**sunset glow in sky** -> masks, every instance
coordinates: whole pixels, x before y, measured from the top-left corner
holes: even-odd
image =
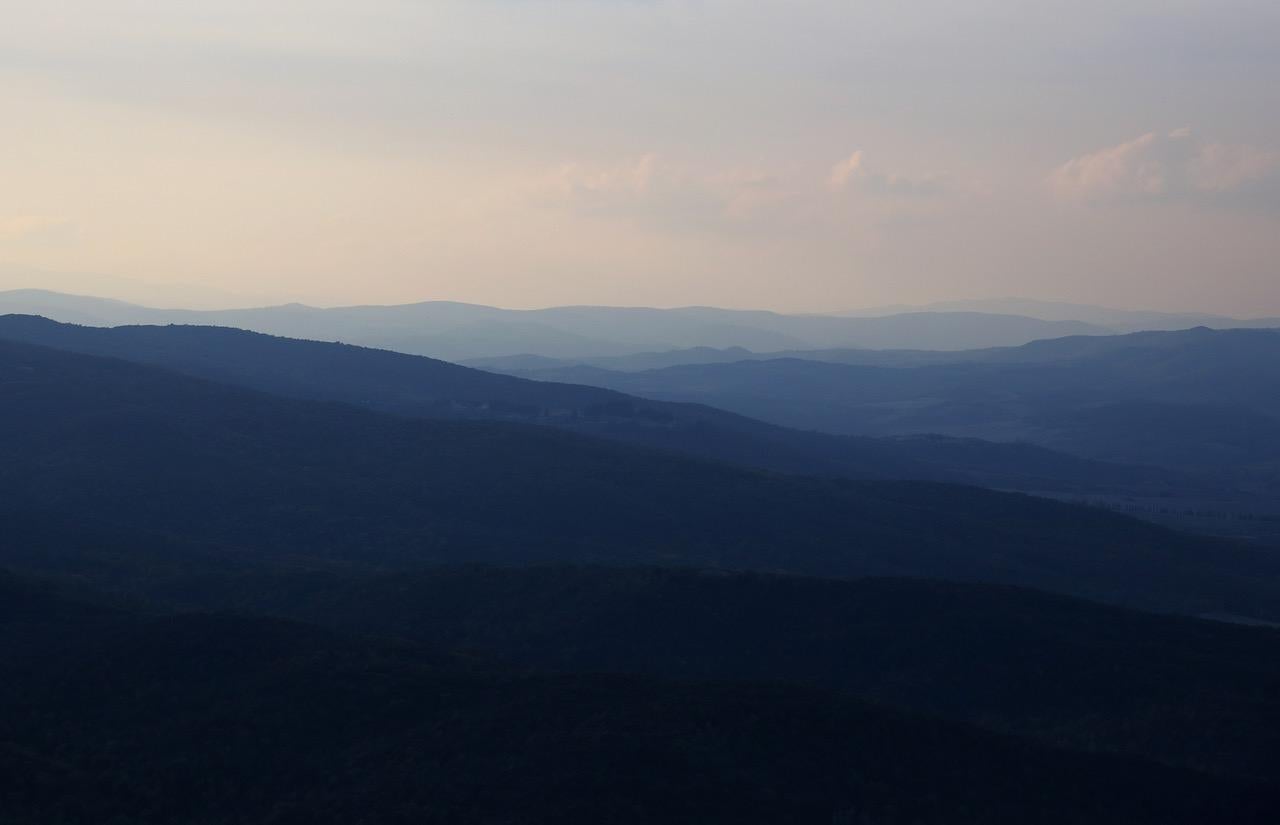
[[[232,301],[298,300],[320,304],[451,299],[517,307],[572,303],[732,306],[808,311],[1008,295],[1244,315],[1280,314],[1280,4],[1270,0],[1142,0],[1114,2],[731,0],[134,0],[0,0],[0,98],[4,113],[0,163],[0,287],[84,288],[92,278],[31,273],[92,273],[181,286],[195,303],[222,292]]]

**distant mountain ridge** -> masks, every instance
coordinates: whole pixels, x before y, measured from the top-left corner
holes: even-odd
[[[683,366],[730,364],[745,361],[797,360],[856,366],[891,367],[915,367],[975,363],[1036,363],[1064,361],[1113,353],[1125,348],[1165,350],[1182,346],[1189,340],[1210,338],[1217,328],[1200,325],[1184,329],[1152,330],[1114,335],[1067,336],[1035,340],[1020,345],[961,350],[833,348],[826,349],[755,351],[741,347],[718,348],[706,347],[636,353],[620,356],[590,356],[575,358],[556,358],[527,354],[466,360],[468,366],[510,374],[544,378],[572,368],[589,367],[618,372],[638,372]],[[1255,326],[1228,327],[1228,330],[1280,330],[1280,319],[1264,319]]]
[[[858,478],[889,478],[963,482],[1015,489],[1056,490],[1139,487],[1157,490],[1173,481],[1167,473],[1081,460],[1024,445],[1000,445],[967,440],[951,443],[842,437],[787,429],[709,407],[649,400],[591,386],[534,381],[490,373],[424,357],[339,344],[289,339],[221,327],[151,326],[104,328],[66,325],[31,316],[0,316],[0,338],[165,367],[192,375],[290,397],[339,402],[400,415],[440,419],[491,420],[532,423],[744,465],[785,472]]]
[[[920,305],[893,305],[835,313],[841,317],[876,317],[912,312],[976,312],[1018,315],[1052,321],[1072,320],[1109,327],[1116,332],[1175,330],[1203,326],[1221,329],[1264,326],[1280,326],[1280,317],[1242,319],[1209,313],[1183,312],[1162,312],[1116,308],[1069,302],[1012,298],[978,299],[937,302]]]
[[[1204,507],[1203,500],[1239,501],[1239,511],[1276,520],[1280,515],[1280,329],[1213,330],[1201,327],[1183,331],[1134,333],[1121,336],[1080,336],[1038,341],[1018,347],[954,353],[886,352],[826,352],[825,357],[740,358],[718,363],[691,363],[646,370],[619,371],[593,366],[547,367],[511,371],[530,378],[588,383],[654,399],[707,404],[789,427],[856,436],[899,436],[924,432],[1002,442],[1030,443],[1087,458],[1166,468],[1201,475],[1209,496],[1171,487],[1171,494],[1188,500],[1182,507]],[[1280,525],[1265,532],[1280,535]]]
[[[830,347],[960,349],[1019,344],[1042,338],[1079,334],[1107,334],[1111,329],[1076,321],[1047,321],[1014,315],[970,312],[916,313],[866,319],[694,307],[663,309],[636,307],[560,307],[532,310],[512,310],[442,301],[395,306],[363,306],[323,309],[294,304],[250,309],[205,311],[154,309],[121,302],[33,290],[0,292],[0,313],[35,314],[62,321],[100,326],[135,324],[185,324],[227,326],[291,337],[354,343],[456,361],[528,353],[552,357],[602,356],[693,347],[743,347],[754,350],[810,349]]]
[[[614,371],[591,365],[512,371],[536,378],[578,381],[654,398],[706,403],[786,424],[843,433],[900,434],[925,431],[980,436],[984,424],[994,432],[1013,396],[1035,406],[1037,415],[1059,415],[1068,408],[1123,402],[1242,409],[1252,414],[1280,418],[1280,329],[1212,330],[1204,327],[1181,331],[1136,333],[1120,336],[1078,336],[1032,342],[1018,347],[951,353],[850,353],[850,363],[806,357],[751,357],[711,363],[693,363],[648,370]]]

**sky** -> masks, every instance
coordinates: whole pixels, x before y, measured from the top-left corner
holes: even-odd
[[[917,0],[913,3],[836,0],[0,0],[0,287],[39,286],[197,305],[299,301],[321,305],[449,299],[521,308],[562,304],[699,305],[819,312],[879,305],[1009,296],[1249,316],[1280,313],[1280,4],[1271,0]]]

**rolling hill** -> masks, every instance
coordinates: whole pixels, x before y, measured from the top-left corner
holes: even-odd
[[[234,556],[398,568],[467,561],[635,563],[786,571],[835,576],[900,575],[1019,584],[1152,609],[1280,618],[1280,560],[1263,551],[1181,535],[1104,512],[1022,496],[947,485],[812,479],[750,471],[528,426],[406,419],[335,404],[276,397],[119,361],[3,341],[0,345],[0,488],[7,510],[28,514],[36,538],[43,520],[77,523],[104,533],[120,530],[175,537]],[[8,532],[0,557],[21,552],[22,534]]]
[[[748,573],[560,566],[500,569],[472,566],[407,573],[373,575],[336,571],[241,571],[157,581],[149,594],[180,607],[265,613],[363,634],[414,640],[440,649],[465,650],[515,666],[570,672],[612,672],[697,680],[779,682],[817,687],[1081,750],[1122,752],[1175,765],[1270,781],[1280,777],[1280,631],[1133,612],[1018,588],[905,579],[824,580]]]
[[[1009,489],[1076,491],[1141,490],[1154,495],[1173,486],[1188,487],[1192,482],[1168,472],[1087,460],[1026,445],[989,444],[976,440],[846,438],[783,428],[704,406],[654,401],[594,387],[516,379],[422,357],[347,345],[282,338],[226,328],[181,326],[100,328],[61,324],[30,316],[0,316],[0,338],[134,361],[289,397],[341,402],[398,415],[438,419],[491,420],[532,423],[727,462],[784,472],[856,478],[894,478],[969,483]]]
[[[880,363],[845,364],[802,358],[755,359],[715,364],[690,364],[630,373],[585,366],[538,370],[527,375],[603,386],[651,398],[709,404],[783,425],[843,434],[898,435],[925,432],[1006,441],[1019,440],[1092,458],[1201,471],[1228,468],[1275,468],[1280,456],[1280,358],[1280,331],[1267,329],[1195,330],[1065,338],[1034,342],[1021,347],[954,354],[928,354],[911,361],[904,353],[864,354],[861,359]]]
[[[668,682],[636,677],[522,673],[394,642],[347,637],[305,625],[230,615],[157,616],[79,605],[0,573],[0,819],[15,825],[102,822],[381,823],[520,822],[595,823],[837,821],[898,825],[976,823],[1262,823],[1272,821],[1279,801],[1272,789],[1126,758],[1059,752],[964,726],[910,716],[822,691],[760,684]]]

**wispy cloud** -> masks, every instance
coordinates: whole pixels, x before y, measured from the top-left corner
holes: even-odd
[[[835,191],[855,190],[866,193],[893,195],[928,195],[940,193],[944,187],[944,180],[939,176],[910,177],[895,173],[881,171],[868,166],[863,150],[855,150],[850,155],[836,163],[830,171],[827,182],[828,187]]]
[[[1050,174],[1049,183],[1055,194],[1064,199],[1081,202],[1128,201],[1145,199],[1224,200],[1256,199],[1269,193],[1280,194],[1280,153],[1249,146],[1202,141],[1187,127],[1164,133],[1148,133],[1129,141],[1080,156],[1061,165]]]
[[[667,162],[653,152],[611,164],[570,163],[563,165],[537,183],[535,189],[544,201],[582,213],[635,219],[668,227],[678,226],[687,229],[731,228],[752,221],[795,195],[777,175],[755,168],[714,170],[696,169]]]

